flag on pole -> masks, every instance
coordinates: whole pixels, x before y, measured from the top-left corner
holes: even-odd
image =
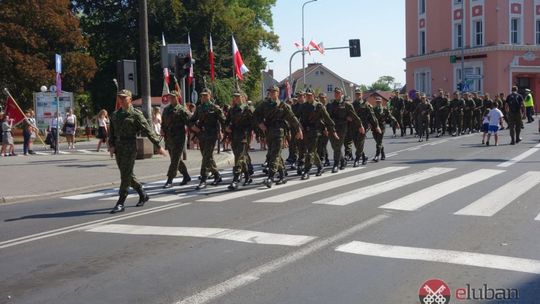
[[[286,98],[289,99],[292,97],[291,88],[289,81],[286,81],[286,85],[285,90],[286,94]]]
[[[166,46],[166,42],[165,39],[164,34],[162,31],[162,46]]]
[[[57,97],[60,97],[62,93],[62,84],[61,75],[62,74],[58,73],[56,75],[56,93]]]
[[[235,76],[237,76],[239,80],[243,80],[243,74],[244,74],[250,71],[244,63],[236,43],[236,42],[233,35],[232,37],[233,55],[234,66],[235,72]]]
[[[322,45],[322,43],[318,44],[315,41],[311,40],[309,46],[308,45],[308,49],[310,45],[312,47],[321,53],[322,54],[324,54],[324,49]]]
[[[194,77],[193,64],[190,64],[189,72],[188,83],[191,86]],[[193,57],[192,56],[192,52],[190,36],[188,33],[188,37],[189,53],[189,60],[191,61]]]
[[[9,95],[8,96],[5,103],[5,114],[9,116],[10,118],[14,120],[14,125],[16,125],[23,121],[25,118],[25,116],[13,98]]]
[[[174,77],[174,83],[175,81],[174,86],[176,91],[180,93],[181,91],[181,89],[177,79],[175,75]]]
[[[214,82],[215,78],[215,68],[214,55],[213,46],[212,37],[210,34],[209,39],[209,44],[210,50],[209,55],[210,69],[210,73],[211,81]]]
[[[169,70],[168,68],[164,68],[164,80],[168,85],[170,82],[170,75]]]

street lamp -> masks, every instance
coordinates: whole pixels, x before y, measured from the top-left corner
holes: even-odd
[[[306,85],[306,81],[305,62],[305,47],[304,28],[304,7],[309,3],[315,2],[318,0],[311,0],[303,3],[302,8],[302,53],[302,58],[303,78],[303,82],[304,88]]]
[[[262,89],[261,94],[261,100],[264,100],[265,98],[265,82],[264,71],[266,70],[267,64],[275,62],[272,60],[270,60],[266,62],[266,64],[265,69],[262,69],[261,71],[261,75],[262,79],[261,84]]]

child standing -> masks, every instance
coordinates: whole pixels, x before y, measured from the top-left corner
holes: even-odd
[[[482,140],[482,145],[486,144],[485,143],[486,136],[488,135],[489,127],[489,110],[486,109],[483,115],[482,129],[481,127],[481,129],[483,133]]]
[[[489,125],[488,129],[489,133],[487,138],[486,145],[489,146],[489,142],[491,134],[493,134],[495,139],[495,146],[499,145],[498,144],[498,132],[499,128],[502,123],[502,118],[504,117],[503,113],[499,110],[497,105],[498,104],[494,103],[488,115],[489,117]]]

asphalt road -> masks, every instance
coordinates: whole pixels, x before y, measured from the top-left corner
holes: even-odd
[[[419,293],[429,279],[441,279],[450,289],[431,291],[432,303],[443,303],[439,296],[450,292],[450,303],[540,303],[540,239],[537,232],[540,227],[540,147],[535,125],[527,125],[522,143],[510,146],[507,131],[503,131],[500,146],[480,146],[480,135],[435,138],[419,144],[414,137],[384,139],[388,160],[357,168],[350,167],[336,174],[327,173],[303,182],[291,171],[288,184],[267,189],[261,186],[262,176],[260,172],[253,185],[234,192],[227,191],[226,184],[200,192],[194,191],[195,183],[165,191],[160,189],[163,180],[147,184],[152,199],[144,208],[135,208],[136,197],[129,198],[127,212],[116,215],[107,214],[116,200],[114,188],[62,197],[47,197],[31,202],[0,206],[0,303],[322,303],[420,303]],[[498,295],[512,289],[517,290],[518,300],[460,300],[464,291],[471,297]],[[373,154],[374,142],[370,138],[366,145],[369,154]],[[265,155],[258,151],[253,157],[259,163]],[[230,171],[225,170],[226,181],[231,181]],[[427,285],[436,290],[441,282]]]

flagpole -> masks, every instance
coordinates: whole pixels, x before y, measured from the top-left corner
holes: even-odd
[[[22,110],[7,88],[4,88],[5,93],[7,94],[9,98],[13,101],[19,111],[23,114],[24,118],[24,120],[36,129],[39,130],[36,125],[32,124],[28,119],[26,115],[24,115],[24,111],[22,111]],[[39,134],[39,132],[36,132],[36,135],[40,140],[45,147],[45,144],[43,140]]]

